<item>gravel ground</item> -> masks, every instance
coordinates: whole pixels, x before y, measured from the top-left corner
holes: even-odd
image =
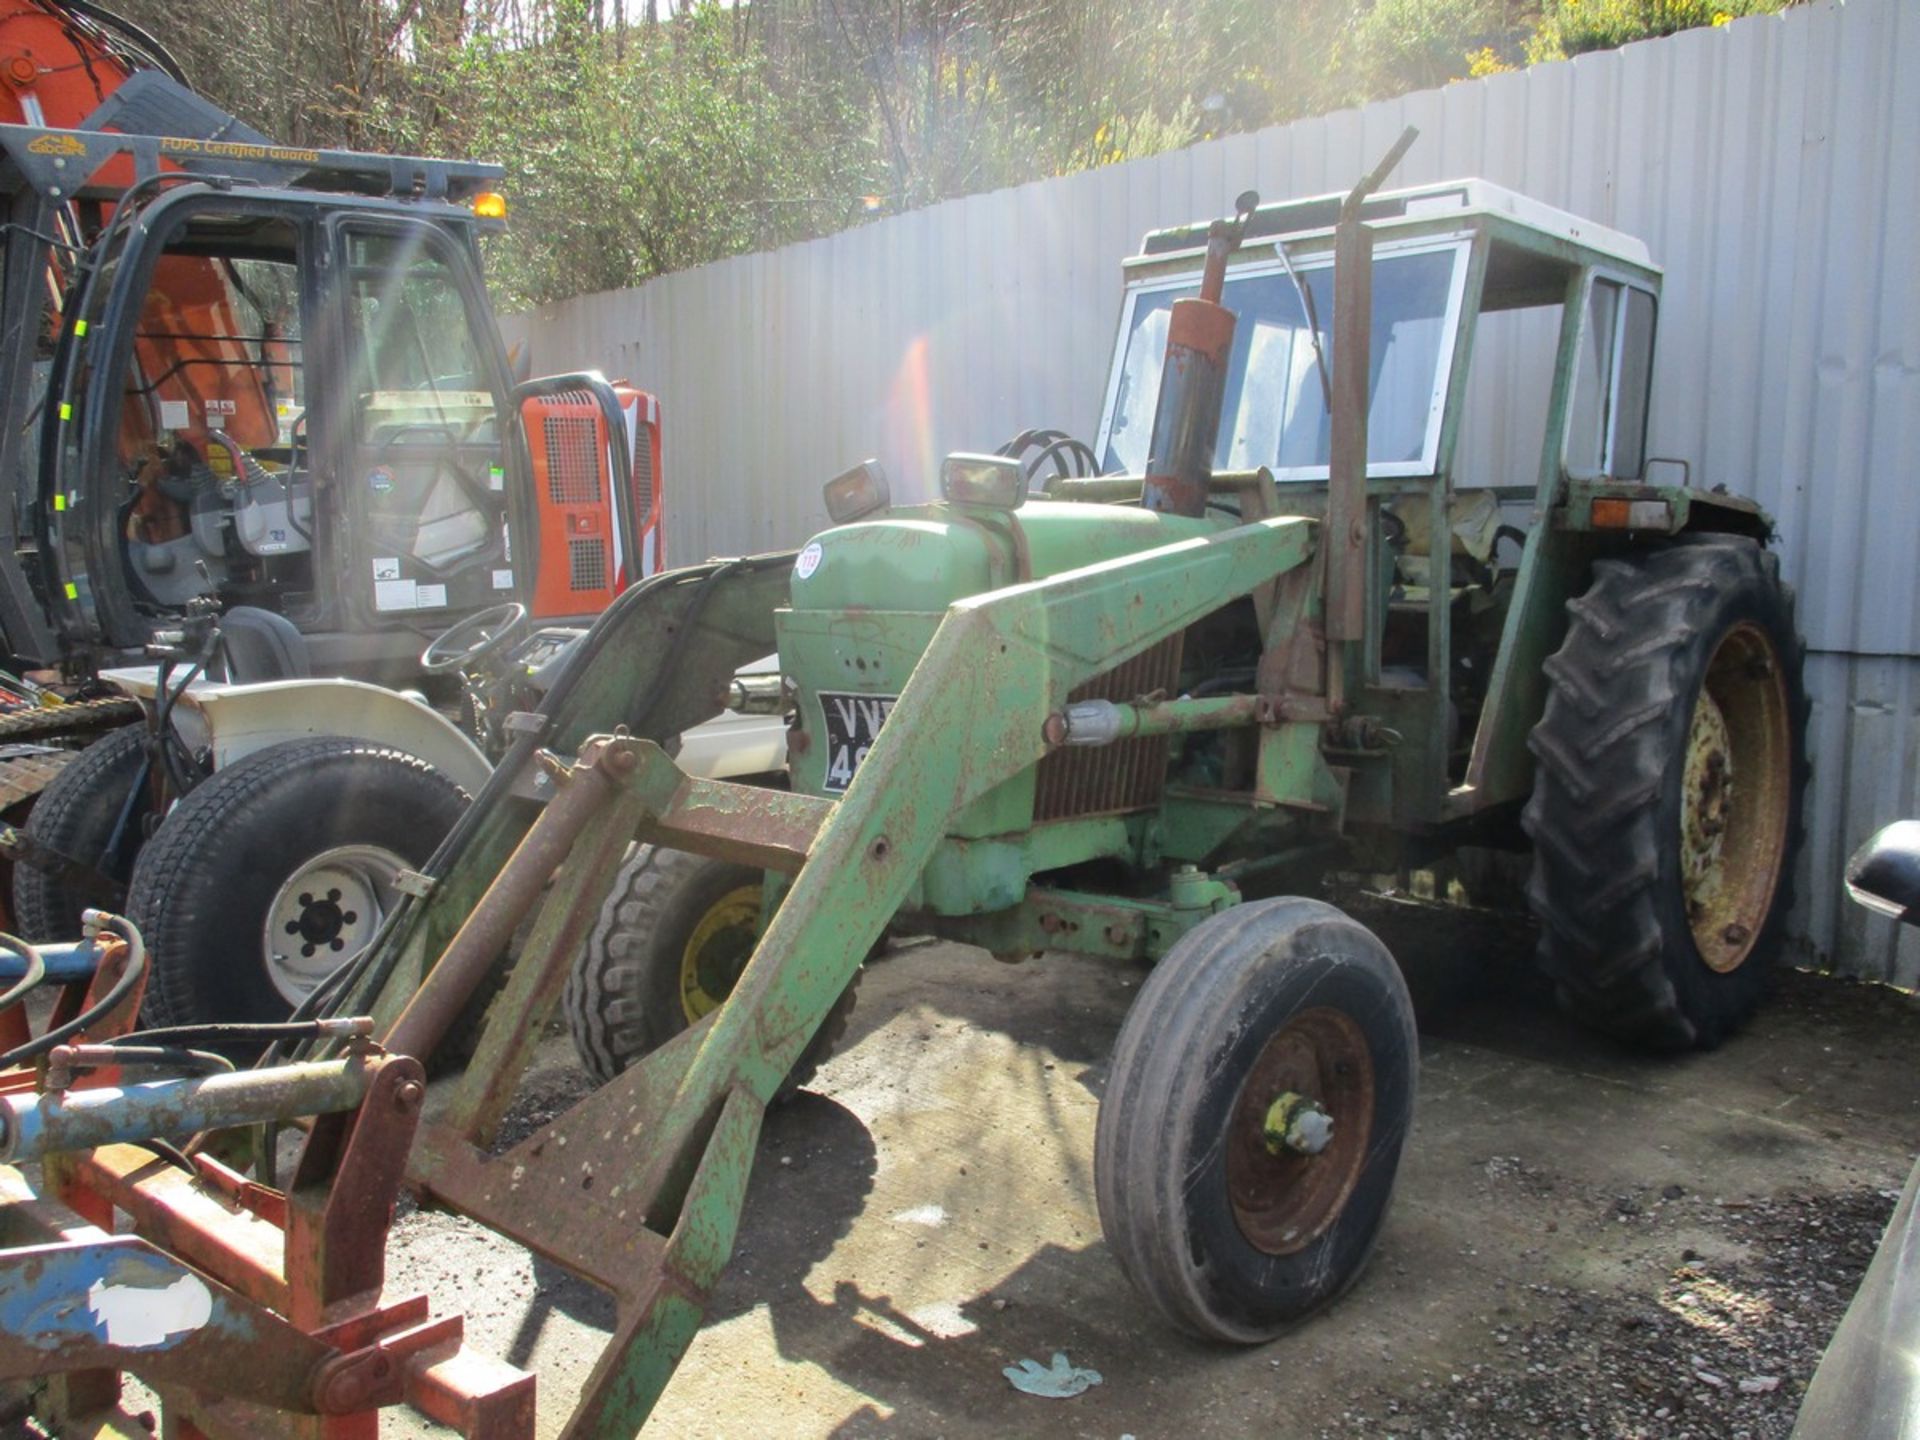
[[[1649,1229],[1707,1230],[1724,1239],[1726,1252],[1716,1257],[1677,1243],[1645,1296],[1534,1284],[1521,1287],[1551,1307],[1548,1318],[1508,1325],[1497,1310],[1482,1319],[1500,1358],[1408,1388],[1388,1384],[1353,1396],[1342,1427],[1320,1429],[1322,1440],[1358,1435],[1425,1440],[1471,1440],[1487,1436],[1601,1436],[1627,1440],[1772,1440],[1790,1435],[1804,1386],[1873,1255],[1898,1193],[1885,1189],[1785,1195],[1752,1201],[1693,1196],[1671,1184],[1660,1191],[1618,1195],[1596,1213],[1593,1200],[1581,1200],[1582,1228],[1618,1224]],[[1496,1156],[1484,1163],[1492,1189],[1531,1178],[1516,1159]]]
[[[1789,973],[1750,1030],[1712,1054],[1648,1061],[1588,1035],[1556,1013],[1524,966],[1527,934],[1491,924],[1438,931],[1423,916],[1383,906],[1368,916],[1408,968],[1422,1025],[1422,1088],[1415,1135],[1378,1253],[1353,1292],[1311,1323],[1257,1350],[1221,1350],[1184,1341],[1144,1311],[1100,1241],[1090,1176],[1093,1128],[1113,1034],[1137,991],[1139,972],[1059,955],[1013,969],[956,946],[908,949],[868,974],[849,1038],[811,1091],[770,1115],[735,1254],[700,1333],[646,1433],[668,1440],[1071,1437],[1075,1440],[1273,1440],[1785,1437],[1822,1350],[1868,1263],[1920,1139],[1920,1098],[1911,1081],[1920,1005],[1891,991]],[[405,1205],[390,1248],[393,1284],[430,1293],[440,1313],[463,1313],[475,1348],[538,1372],[542,1440],[552,1440],[614,1322],[607,1298],[462,1218]],[[510,1145],[589,1090],[566,1038],[550,1032],[500,1139]],[[1105,1383],[1064,1403],[1014,1392],[1002,1369],[1058,1351],[1101,1372]],[[381,1424],[386,1440],[447,1434],[392,1413]]]
[[[1095,1315],[1132,1309],[1096,1243],[1083,1281],[1067,1284],[1050,1269],[979,1286],[961,1306],[983,1328],[944,1358],[928,1348],[855,1364],[845,1354],[860,1330],[839,1294],[893,1260],[901,1289],[936,1249],[986,1251],[958,1235],[862,1243],[863,1230],[919,1192],[854,1201],[871,1218],[836,1222],[814,1237],[799,1217],[833,1210],[823,1179],[848,1163],[839,1106],[815,1095],[769,1124],[770,1175],[760,1176],[710,1331],[658,1422],[665,1435],[747,1435],[765,1389],[791,1401],[805,1368],[884,1400],[833,1420],[832,1395],[790,1414],[793,1435],[1229,1435],[1416,1440],[1592,1436],[1623,1440],[1764,1440],[1789,1436],[1804,1388],[1869,1261],[1897,1197],[1890,1167],[1862,1172],[1853,1140],[1881,1129],[1882,1096],[1913,1033],[1913,1002],[1883,989],[1785,975],[1760,1035],[1678,1071],[1613,1053],[1516,993],[1432,1005],[1434,1106],[1417,1137],[1417,1165],[1401,1194],[1406,1216],[1353,1297],[1279,1347],[1222,1356],[1182,1348],[1144,1318],[1119,1322],[1131,1351]],[[828,1066],[825,1087],[877,1134],[888,1110],[865,1104],[863,1094],[945,1054],[940,1020],[909,1004],[890,1021],[883,1006],[926,995],[931,975],[882,966],[857,1049]],[[586,1288],[538,1265],[460,1299],[471,1317],[530,1334],[521,1312],[569,1313],[592,1333],[612,1317]],[[1000,1364],[1058,1342],[1107,1371],[1104,1390],[1039,1417],[998,1384]],[[589,1088],[556,1031],[501,1133],[510,1145]],[[402,1231],[402,1250],[431,1255],[464,1221],[421,1215]],[[909,1187],[924,1186],[925,1156],[898,1153],[886,1135],[879,1168]],[[1733,1121],[1729,1156],[1710,1161],[1690,1128]],[[701,1381],[717,1361],[751,1388],[713,1393]],[[998,966],[962,964],[952,977],[1000,990]],[[1061,1318],[1027,1339],[1018,1318],[1058,1304]],[[1788,1097],[1798,1130],[1754,1122]],[[756,1313],[771,1318],[776,1357],[749,1336]],[[926,1151],[963,1178],[969,1167],[938,1139]],[[1101,1045],[1089,1043],[1087,1081],[1098,1085]],[[807,1304],[800,1275],[835,1296]],[[1467,1147],[1501,1135],[1504,1154]],[[1427,989],[1448,995],[1448,977],[1425,976]],[[985,1355],[958,1356],[1005,1330]],[[1799,1113],[1815,1095],[1828,1109]]]

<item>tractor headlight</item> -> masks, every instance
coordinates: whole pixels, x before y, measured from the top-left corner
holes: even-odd
[[[890,505],[890,488],[883,469],[876,460],[871,459],[826,483],[823,492],[827,513],[836,524],[847,524]]]
[[[944,497],[951,503],[983,506],[1011,510],[1019,508],[1027,500],[1028,484],[1024,468],[1018,460],[1003,456],[956,453],[946,457],[941,470],[941,486]]]

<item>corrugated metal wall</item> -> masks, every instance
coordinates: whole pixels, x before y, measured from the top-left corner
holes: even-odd
[[[1920,945],[1839,899],[1840,867],[1849,849],[1881,822],[1920,811],[1913,728],[1920,703],[1920,499],[1915,489],[1920,419],[1920,3],[1858,0],[1745,21],[1205,144],[1178,153],[944,204],[822,240],[664,277],[633,291],[582,297],[518,319],[542,371],[595,365],[657,391],[664,407],[670,556],[681,561],[795,545],[824,524],[820,483],[866,455],[882,459],[899,494],[927,494],[938,457],[953,449],[990,449],[1025,425],[1055,425],[1092,438],[1117,315],[1119,263],[1151,226],[1225,212],[1246,187],[1272,199],[1344,189],[1411,122],[1423,131],[1394,184],[1478,174],[1646,239],[1666,273],[1650,453],[1691,459],[1696,483],[1753,494],[1777,514],[1810,648],[1815,776],[1798,930],[1845,968],[1910,984],[1920,980]]]

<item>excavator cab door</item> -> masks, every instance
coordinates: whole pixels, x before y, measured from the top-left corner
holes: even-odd
[[[304,432],[304,333],[313,295],[308,232],[299,207],[243,195],[180,188],[153,202],[137,224],[115,225],[68,292],[41,420],[37,531],[55,618],[70,646],[126,655],[198,601],[263,606],[307,624],[322,604],[319,579],[328,557],[317,531],[314,478]]]
[[[438,226],[397,217],[355,216],[333,221],[335,285],[344,313],[344,404],[335,417],[338,477],[347,532],[340,540],[343,612],[350,628],[377,631],[408,629],[430,636],[469,614],[524,595],[516,547],[533,523],[531,515],[517,515],[509,468],[518,469],[511,433],[517,422],[505,360],[471,250]]]

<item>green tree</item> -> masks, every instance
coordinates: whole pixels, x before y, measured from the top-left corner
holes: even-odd
[[[632,284],[653,274],[839,229],[868,216],[1125,159],[1394,94],[1777,8],[1791,0],[1089,0],[1037,5],[1028,0],[655,0],[229,0],[214,24],[202,0],[122,0],[128,12],[173,48],[202,92],[250,124],[285,142],[460,154],[502,162],[513,208],[509,234],[494,247],[494,278],[509,300],[535,301]]]

